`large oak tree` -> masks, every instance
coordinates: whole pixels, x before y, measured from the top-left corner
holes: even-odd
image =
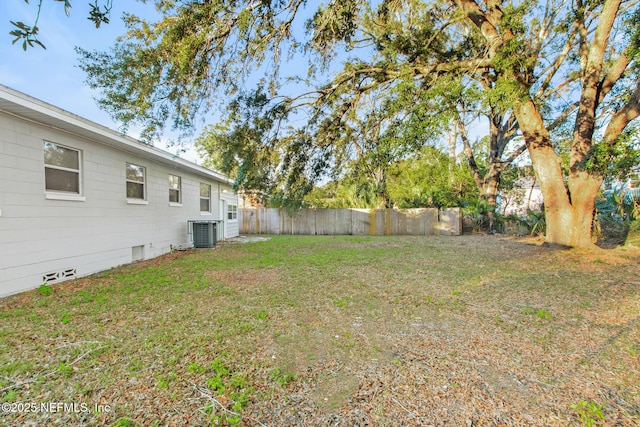
[[[524,136],[544,198],[547,225],[545,241],[571,246],[586,246],[590,244],[594,202],[609,163],[620,144],[625,144],[625,128],[640,115],[640,83],[637,72],[638,27],[630,24],[638,18],[638,10],[625,11],[626,3],[617,0],[600,2],[548,2],[544,10],[533,14],[531,19],[514,24],[512,19],[538,10],[524,3],[519,12],[498,3],[479,4],[473,1],[459,0],[454,4],[482,35],[485,49],[484,56],[476,58],[479,65],[484,59],[495,73],[496,82],[509,92],[511,106]],[[570,154],[569,174],[565,181],[562,171],[560,157],[555,149],[550,129],[575,108]],[[561,111],[556,105],[539,102],[537,95],[554,86],[570,102]],[[616,90],[623,95],[613,99]]]

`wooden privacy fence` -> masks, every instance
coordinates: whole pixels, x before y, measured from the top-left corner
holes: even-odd
[[[411,209],[302,209],[291,216],[282,208],[250,208],[237,210],[241,234],[286,234],[309,235],[462,235],[462,213],[460,208],[451,208],[440,210],[433,208]]]

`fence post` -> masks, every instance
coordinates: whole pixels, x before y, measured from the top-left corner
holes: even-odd
[[[369,210],[369,235],[374,236],[376,235],[377,223],[377,212],[375,208],[373,208]]]
[[[281,207],[280,210],[281,221],[280,222],[280,235],[284,235],[285,233],[285,219],[284,208]]]
[[[385,212],[385,235],[389,236],[390,234],[391,236],[391,209],[392,208],[388,207]]]

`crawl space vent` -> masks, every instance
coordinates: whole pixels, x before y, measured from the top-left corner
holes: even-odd
[[[68,269],[56,272],[47,273],[43,276],[42,283],[51,283],[71,278],[75,278],[77,273],[75,268],[71,269]]]

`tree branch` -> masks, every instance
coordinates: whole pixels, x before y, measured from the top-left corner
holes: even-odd
[[[476,2],[472,0],[453,0],[454,4],[461,9],[464,14],[480,32],[487,42],[488,46],[487,58],[493,58],[502,44],[503,44],[503,39],[495,26],[489,20],[486,13],[482,11]]]
[[[637,82],[634,90],[626,105],[616,113],[613,116],[607,126],[604,137],[604,144],[613,145],[621,134],[625,127],[633,120],[640,116],[640,82]]]
[[[609,93],[616,83],[622,76],[630,63],[630,59],[629,55],[631,48],[630,44],[614,62],[606,75],[599,85],[599,90],[598,103],[601,103],[605,96]]]
[[[467,158],[469,166],[472,172],[475,181],[478,188],[482,188],[484,184],[484,181],[480,173],[479,168],[475,160],[474,154],[466,132],[466,129],[461,119],[458,117],[455,121],[461,138],[463,143],[463,150]]]

